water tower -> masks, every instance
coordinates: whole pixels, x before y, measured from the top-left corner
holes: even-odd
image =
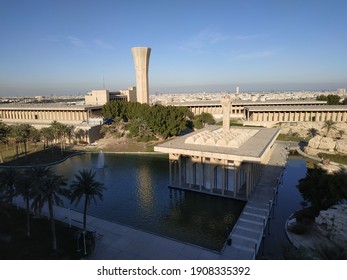
[[[145,103],[148,104],[149,102],[149,94],[148,73],[149,61],[151,50],[150,48],[146,47],[133,47],[132,50],[136,73],[136,82],[137,102],[141,103]]]

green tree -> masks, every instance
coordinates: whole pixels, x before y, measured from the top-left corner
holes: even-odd
[[[53,131],[51,127],[44,127],[40,129],[40,133],[43,138],[44,144],[44,149],[48,148],[50,142],[51,144],[54,139]]]
[[[307,132],[307,136],[311,138],[315,137],[315,136],[319,135],[319,131],[315,128],[311,127],[313,128],[309,128]]]
[[[340,170],[339,172],[331,174],[327,173],[327,171],[320,168],[315,168],[313,169],[308,169],[306,177],[300,180],[297,186],[299,190],[303,197],[304,201],[311,204],[311,205],[316,211],[325,210],[336,204],[343,199],[347,199],[347,174],[345,170]]]
[[[339,105],[340,97],[337,95],[333,95],[331,94],[326,96],[324,95],[317,96],[317,98],[315,99],[323,101],[327,101],[327,105]]]
[[[28,124],[18,124],[20,125],[15,125],[11,127],[11,133],[13,138],[15,142],[16,152],[16,156],[18,160],[18,148],[21,142],[22,144],[23,142],[24,152],[25,156],[27,153],[27,143],[30,137],[30,133],[32,128],[32,126]]]
[[[199,115],[197,115],[195,116],[193,121],[194,125],[194,127],[198,129],[204,127],[205,127],[206,124],[210,125],[215,124],[215,121],[213,117],[210,113],[206,113],[204,112]]]
[[[337,129],[336,122],[335,122],[331,120],[326,120],[328,121],[325,121],[322,127],[322,129],[325,129],[326,131],[326,136],[328,136],[330,131],[336,131]]]
[[[71,193],[70,197],[71,203],[78,204],[82,198],[84,198],[83,217],[83,233],[84,249],[84,253],[87,254],[86,241],[86,236],[87,230],[86,232],[87,216],[87,209],[90,205],[92,200],[96,205],[96,198],[103,199],[103,193],[104,189],[103,184],[95,180],[95,173],[92,172],[92,170],[83,169],[76,174],[74,179],[71,185]]]
[[[8,151],[8,147],[9,139],[11,133],[11,129],[9,125],[2,123],[0,120],[0,141],[6,145],[6,148]]]
[[[68,126],[59,122],[55,121],[53,121],[50,126],[50,127],[52,130],[52,131],[54,138],[55,141],[60,143],[61,154],[62,152],[62,155],[65,148],[66,136],[67,135],[69,130]]]
[[[3,169],[0,173],[0,184],[2,185],[4,197],[7,202],[11,204],[12,204],[13,198],[15,194],[16,186],[19,177],[19,173],[16,168],[12,167],[11,168],[7,168]]]
[[[68,184],[66,184],[66,180],[63,176],[57,175],[51,170],[46,167],[38,167],[37,174],[40,174],[40,177],[35,179],[31,197],[32,197],[32,201],[31,208],[35,211],[39,210],[40,212],[47,202],[48,207],[49,215],[52,237],[52,246],[54,251],[58,250],[57,249],[57,240],[56,235],[54,215],[53,208],[54,205],[60,206],[64,205],[61,196],[68,196],[68,190],[64,187]]]
[[[31,213],[30,210],[30,200],[32,193],[32,189],[34,185],[35,179],[39,176],[37,176],[34,168],[29,168],[24,171],[24,172],[20,174],[18,183],[16,184],[15,193],[17,195],[18,195],[22,196],[25,202],[26,208],[26,233],[29,238],[31,233],[30,221],[30,217]]]
[[[74,179],[71,185],[71,192],[70,197],[71,203],[75,203],[77,205],[80,201],[82,197],[84,197],[83,220],[83,230],[86,231],[86,226],[87,208],[89,207],[92,200],[96,204],[96,198],[103,199],[103,193],[104,189],[103,184],[95,180],[95,173],[92,172],[92,170],[83,169],[74,175]]]

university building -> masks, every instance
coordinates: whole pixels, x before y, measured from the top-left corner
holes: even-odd
[[[101,137],[99,133],[102,123],[102,115],[101,106],[70,105],[50,103],[48,104],[20,104],[0,104],[0,121],[8,125],[23,124],[29,124],[39,129],[48,126],[54,121],[56,121],[70,126],[74,126],[75,129],[83,129],[86,133],[86,142],[91,143]]]

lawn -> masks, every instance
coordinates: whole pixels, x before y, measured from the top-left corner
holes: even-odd
[[[10,150],[8,153],[4,163],[0,165],[22,166],[29,165],[36,165],[49,164],[60,161],[78,152],[78,151],[70,149],[64,150],[63,154],[58,146],[53,148],[45,149],[30,150],[26,155],[22,154],[21,153],[17,160],[14,151],[10,156]]]

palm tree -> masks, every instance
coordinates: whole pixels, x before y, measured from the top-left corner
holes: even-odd
[[[52,142],[54,138],[53,133],[53,129],[52,131],[51,127],[44,127],[40,129],[40,134],[42,135],[44,142],[44,149],[49,147],[49,142],[53,143]]]
[[[4,194],[6,199],[9,203],[12,203],[13,198],[15,194],[15,190],[18,179],[18,170],[13,167],[9,168],[7,168],[3,170],[0,174],[0,181],[3,187]]]
[[[30,200],[32,193],[32,189],[34,185],[35,179],[40,177],[36,174],[35,169],[26,169],[22,175],[20,176],[18,184],[16,186],[16,195],[18,195],[22,196],[25,202],[26,206],[26,227],[27,235],[29,238],[31,233],[30,224]]]
[[[84,169],[78,172],[78,174],[74,174],[75,178],[72,182],[71,187],[71,193],[70,197],[71,203],[75,202],[76,206],[84,195],[83,230],[86,231],[86,223],[87,209],[92,199],[96,205],[96,197],[102,200],[103,196],[103,191],[104,189],[103,184],[95,180],[95,172],[93,173],[91,169],[87,170],[88,169]]]
[[[33,188],[31,196],[33,200],[31,206],[34,211],[38,210],[41,211],[43,207],[46,203],[48,204],[49,216],[51,228],[52,236],[52,240],[53,250],[57,250],[57,245],[53,207],[55,205],[59,206],[63,205],[63,201],[60,196],[68,196],[68,192],[66,188],[66,180],[63,176],[57,175],[47,167],[38,167],[37,174],[40,174],[40,178],[35,178],[35,184]]]
[[[104,188],[102,183],[99,182],[94,179],[95,175],[91,170],[84,169],[77,174],[75,174],[75,178],[72,182],[71,187],[71,193],[70,197],[71,203],[75,202],[76,206],[78,204],[82,197],[84,197],[83,223],[83,234],[84,254],[87,255],[86,240],[86,227],[87,209],[91,202],[92,199],[96,205],[96,197],[102,200],[103,196],[103,192]]]
[[[20,124],[12,127],[12,134],[16,144],[16,149],[17,157],[18,159],[18,143],[19,145],[22,141],[24,148],[24,152],[26,156],[27,152],[27,143],[29,139],[32,126],[28,124]]]
[[[326,129],[326,136],[328,136],[329,132],[329,131],[333,131],[337,130],[336,124],[337,123],[331,120],[326,120],[328,121],[325,121],[322,127],[322,129]]]
[[[309,128],[307,132],[307,134],[310,138],[314,138],[315,136],[319,135],[319,131],[315,128],[311,127],[313,128]]]
[[[6,145],[6,149],[8,150],[9,137],[11,132],[11,127],[5,124],[0,121],[0,141]]]

